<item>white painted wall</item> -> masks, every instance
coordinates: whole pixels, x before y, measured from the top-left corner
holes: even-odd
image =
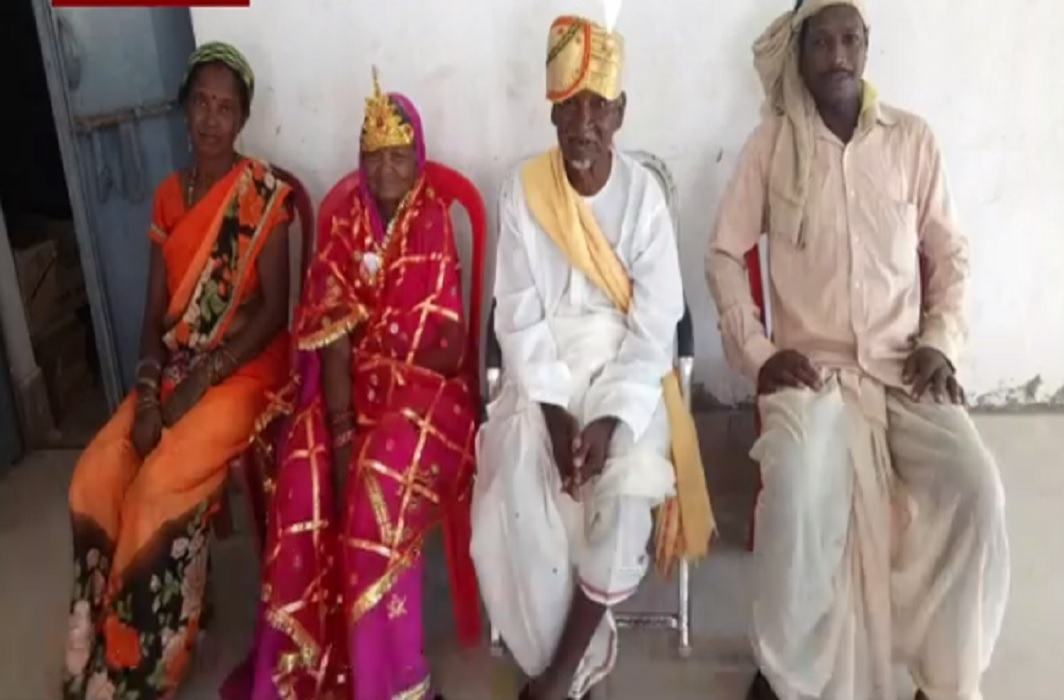
[[[871,3],[872,51],[868,74],[889,102],[924,115],[934,127],[945,153],[962,222],[972,242],[971,341],[963,375],[972,393],[983,394],[1043,377],[1037,399],[1044,400],[1064,386],[1064,189],[1064,89],[1058,45],[1064,35],[1064,4],[1059,0],[1030,0],[1005,5],[998,0],[894,0]],[[478,183],[492,207],[500,178],[520,159],[549,145],[552,138],[543,86],[545,36],[551,19],[564,11],[599,16],[597,0],[452,0],[444,4],[412,0],[254,0],[251,10],[193,9],[197,40],[225,39],[245,50],[256,71],[259,88],[243,147],[295,170],[319,199],[336,178],[354,167],[363,100],[370,88],[370,64],[381,67],[385,88],[405,92],[416,102],[426,121],[430,155],[466,172]],[[717,202],[743,142],[756,123],[761,94],[748,49],[759,32],[792,0],[628,0],[618,27],[626,36],[629,60],[626,81],[630,107],[620,144],[650,150],[665,158],[678,182],[681,194],[683,271],[696,322],[699,359],[696,378],[724,402],[743,397],[749,389],[724,366],[713,306],[703,281],[702,256]]]

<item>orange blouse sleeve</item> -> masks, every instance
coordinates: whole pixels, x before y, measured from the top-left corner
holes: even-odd
[[[160,245],[164,244],[171,231],[183,214],[185,206],[181,190],[179,173],[174,172],[159,184],[155,192],[153,204],[151,221],[148,232],[149,239],[154,243]]]

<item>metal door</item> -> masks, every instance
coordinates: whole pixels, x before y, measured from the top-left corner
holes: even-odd
[[[155,186],[172,171],[187,164],[189,149],[182,116],[176,105],[176,95],[188,55],[195,46],[188,9],[86,9],[52,8],[49,0],[33,0],[88,291],[105,390],[113,407],[130,387],[137,360],[147,274],[148,229]]]

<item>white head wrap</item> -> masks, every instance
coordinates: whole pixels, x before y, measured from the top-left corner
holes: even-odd
[[[856,8],[867,19],[862,0],[806,0],[798,9],[787,12],[774,21],[753,45],[754,63],[765,91],[764,111],[768,114],[777,114],[783,116],[783,123],[773,152],[769,177],[769,192],[770,230],[803,246],[802,225],[815,147],[814,133],[816,106],[804,83],[799,70],[799,41],[803,22],[829,6],[848,5]],[[866,106],[874,103],[874,91],[866,84]]]

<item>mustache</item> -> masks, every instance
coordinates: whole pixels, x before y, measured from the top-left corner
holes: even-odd
[[[833,68],[822,73],[822,77],[831,78],[842,76],[851,78],[855,76],[855,71],[848,68]]]
[[[600,140],[597,134],[593,132],[574,132],[566,135],[566,138],[570,141],[579,141],[597,144]]]

